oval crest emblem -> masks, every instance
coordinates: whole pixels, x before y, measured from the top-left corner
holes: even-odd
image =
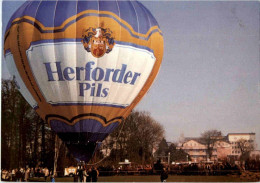
[[[111,52],[115,44],[114,39],[112,35],[113,32],[108,28],[109,29],[100,28],[102,27],[94,28],[90,27],[90,28],[83,30],[82,39],[81,43],[82,42],[86,51],[89,52],[91,52],[92,55],[97,58],[101,57],[106,53],[107,53]]]

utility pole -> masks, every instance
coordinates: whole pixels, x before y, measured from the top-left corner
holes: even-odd
[[[41,119],[42,131],[42,137],[41,141],[42,139],[41,146],[41,158],[42,166],[45,166],[46,160],[45,161],[46,155],[45,140],[45,128],[44,121],[45,120]]]
[[[170,155],[171,153],[169,151],[168,156],[168,164],[170,167]]]
[[[54,177],[58,175],[56,175],[57,173],[56,171],[57,167],[57,163],[59,154],[59,150],[61,145],[61,140],[59,139],[57,134],[56,133],[55,142],[55,149],[54,162],[54,166],[53,175]]]

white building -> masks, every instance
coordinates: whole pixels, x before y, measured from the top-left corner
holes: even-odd
[[[184,142],[177,147],[177,149],[181,149],[188,154],[192,162],[196,162],[205,161],[207,160],[207,149],[206,145],[202,144],[199,140],[198,138],[187,138]],[[215,160],[216,156],[216,151],[214,148],[212,156]],[[188,162],[188,158],[187,156],[187,160]]]
[[[256,133],[231,133],[227,134],[227,136],[228,141],[231,143],[232,148],[231,155],[234,156],[240,156],[241,154],[241,150],[238,145],[238,143],[240,140],[244,140],[248,142],[253,145],[254,149],[256,149],[255,134]]]
[[[217,137],[217,138],[212,151],[211,161],[222,160],[233,157],[238,158],[241,154],[241,150],[239,147],[238,142],[242,140],[251,145],[253,145],[254,149],[256,149],[255,134],[256,133],[230,133],[226,135],[228,136],[223,136]],[[177,149],[181,149],[185,151],[189,156],[193,162],[197,162],[204,161],[208,160],[207,153],[207,145],[202,142],[201,142],[200,138],[193,137],[191,138],[182,138],[185,140],[180,141],[178,145],[177,144]]]

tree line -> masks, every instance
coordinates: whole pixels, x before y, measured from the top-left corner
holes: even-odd
[[[2,167],[7,168],[13,168],[24,167],[27,165],[31,167],[34,167],[41,163],[45,163],[46,165],[51,162],[46,161],[47,156],[52,161],[53,154],[55,134],[51,131],[47,124],[40,118],[26,101],[20,93],[17,88],[15,80],[2,80],[2,84],[1,97],[2,101],[1,116],[1,157]]]
[[[26,101],[17,89],[16,82],[10,79],[8,80],[2,80],[2,86],[1,97],[2,101],[1,132],[1,161],[2,168],[9,169],[30,166],[28,167],[46,166],[49,168],[53,168],[54,163],[55,145],[55,140],[56,134],[50,128],[46,122],[42,120]],[[95,153],[93,160],[89,163],[94,163],[103,158],[101,164],[118,164],[119,161],[124,161],[125,159],[129,159],[141,164],[151,163],[154,161],[153,157],[155,149],[164,136],[164,130],[163,126],[153,119],[149,113],[144,111],[133,111],[130,116],[121,123],[117,129],[104,140],[102,148]],[[57,171],[65,170],[63,168],[77,163],[71,154],[67,149],[65,144],[63,142],[59,147],[59,155],[57,163],[58,165]],[[107,150],[110,151],[109,156],[103,152]]]

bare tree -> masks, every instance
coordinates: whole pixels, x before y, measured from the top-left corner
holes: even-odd
[[[205,144],[207,149],[206,150],[207,155],[209,159],[211,159],[213,152],[215,143],[222,138],[222,132],[217,130],[208,130],[201,134],[201,135],[200,139],[203,144]]]
[[[164,133],[164,131],[161,125],[152,118],[149,113],[142,112],[140,116],[138,132],[139,133],[135,135],[139,138],[138,139],[140,145],[142,158],[142,164],[145,164],[146,160],[150,159],[151,162],[151,157],[153,149],[154,148],[159,144],[163,137]]]
[[[113,148],[110,155],[110,161],[114,163],[118,161],[122,161],[125,159],[129,159],[142,164],[149,163],[152,161],[153,150],[160,142],[164,135],[164,130],[161,124],[160,124],[153,119],[149,113],[145,112],[133,111],[129,116],[117,129],[116,131],[111,134],[109,138],[111,143],[109,146]]]
[[[243,161],[247,160],[248,158],[249,160],[250,152],[254,150],[254,146],[252,142],[250,140],[240,139],[237,141],[237,145],[241,153],[240,158]]]

